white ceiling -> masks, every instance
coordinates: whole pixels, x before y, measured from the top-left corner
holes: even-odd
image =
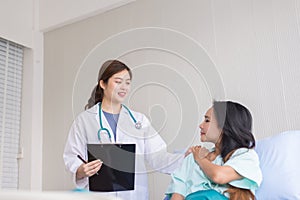
[[[39,0],[39,29],[44,32],[50,31],[52,30],[71,23],[96,15],[115,8],[127,4],[136,0]]]

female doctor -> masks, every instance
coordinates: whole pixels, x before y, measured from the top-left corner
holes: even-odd
[[[136,152],[135,183],[134,190],[115,192],[106,192],[105,194],[121,198],[133,200],[135,199],[144,200],[148,200],[148,196],[147,171],[145,165],[145,161],[154,169],[164,173],[172,173],[183,160],[184,155],[172,154],[167,152],[166,148],[166,144],[157,132],[153,128],[147,118],[142,114],[131,110],[124,105],[122,103],[127,96],[130,90],[132,75],[131,70],[123,63],[117,60],[109,60],[104,63],[101,68],[98,75],[98,83],[92,92],[91,96],[85,108],[86,110],[77,116],[70,129],[63,156],[66,167],[73,175],[77,188],[88,188],[88,178],[98,172],[103,164],[99,159],[88,163],[84,163],[76,156],[79,155],[85,160],[87,160],[87,144],[112,143],[132,143],[136,144]]]

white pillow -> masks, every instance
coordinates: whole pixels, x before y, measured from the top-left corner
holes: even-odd
[[[262,170],[263,176],[263,181],[259,189],[257,190],[256,195],[257,200],[299,200],[300,198],[300,155],[299,156],[300,148],[300,131],[288,131],[268,138],[257,141],[255,150],[256,150],[260,159],[260,165]]]

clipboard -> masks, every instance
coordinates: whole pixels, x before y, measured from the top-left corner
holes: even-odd
[[[110,192],[123,191],[130,190],[134,190],[135,174],[135,164],[136,144],[124,144],[108,143],[106,144],[87,144],[88,162],[98,159],[103,161],[102,165],[98,173],[90,177],[89,178],[89,191]]]

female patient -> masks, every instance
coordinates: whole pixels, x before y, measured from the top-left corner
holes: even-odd
[[[251,115],[247,108],[237,103],[229,101],[214,101],[212,107],[205,113],[204,120],[200,125],[202,142],[211,142],[215,144],[215,148],[209,151],[204,147],[198,146],[192,147],[192,154],[186,157],[181,167],[172,174],[172,181],[167,189],[166,194],[173,200],[180,200],[184,199],[188,200],[201,199],[207,200],[211,199],[218,200],[228,199],[233,200],[254,200],[254,192],[259,186],[262,180],[262,175],[259,166],[259,160],[257,154],[253,149],[255,146],[255,140],[253,134],[251,133],[252,121]]]

